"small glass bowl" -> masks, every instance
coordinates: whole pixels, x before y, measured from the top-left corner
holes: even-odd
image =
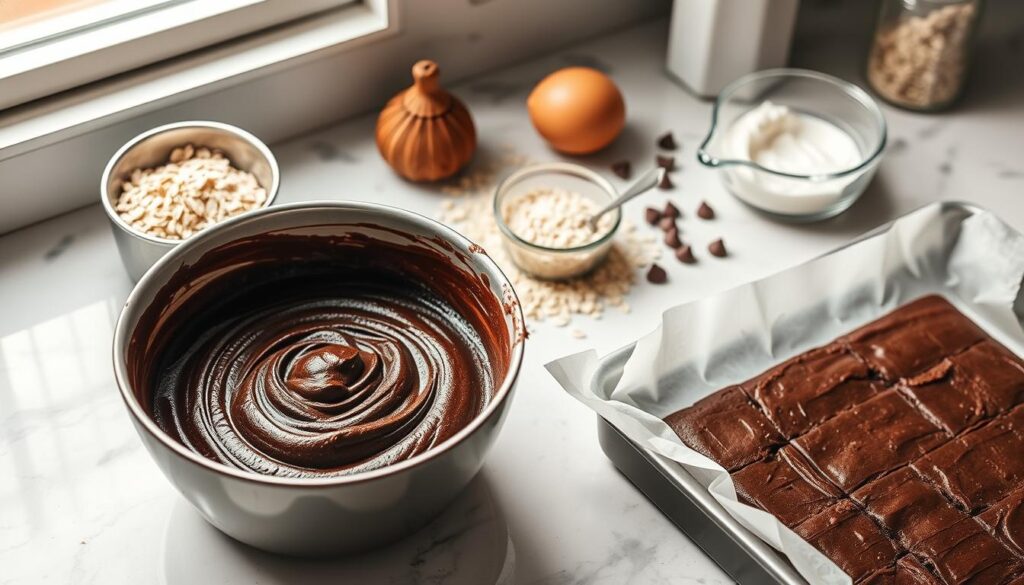
[[[558,188],[576,192],[593,201],[600,209],[619,195],[612,184],[597,173],[576,164],[555,162],[533,165],[517,170],[503,180],[496,188],[493,206],[494,217],[502,235],[505,248],[514,263],[524,272],[534,277],[549,280],[561,280],[580,276],[595,268],[607,256],[621,222],[621,209],[615,209],[608,212],[613,218],[612,228],[600,238],[584,245],[568,248],[552,248],[532,243],[515,234],[505,221],[504,211],[509,202],[537,188]]]
[[[877,170],[887,139],[886,121],[877,103],[860,87],[832,76],[804,69],[770,69],[743,76],[722,90],[714,102],[710,130],[697,152],[698,162],[719,171],[721,180],[728,191],[743,203],[773,218],[793,222],[812,222],[835,216],[849,208],[865,190]],[[831,123],[850,136],[861,154],[859,163],[841,171],[813,174],[794,174],[766,168],[737,153],[738,148],[730,134],[732,126],[746,114],[766,100],[789,107],[793,111]]]

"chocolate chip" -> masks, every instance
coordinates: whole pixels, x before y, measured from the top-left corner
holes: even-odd
[[[631,168],[630,161],[625,161],[616,162],[611,165],[611,169],[615,175],[622,179],[629,179],[631,175]]]
[[[710,253],[714,256],[719,257],[723,257],[727,256],[727,251],[725,247],[722,239],[717,239],[709,244],[708,249]]]
[[[679,236],[679,230],[676,228],[671,228],[665,232],[664,241],[666,245],[673,248],[677,248],[681,246],[682,242]]]
[[[673,171],[676,169],[675,164],[675,158],[672,156],[668,156],[656,155],[656,165],[663,168],[667,171]]]
[[[653,226],[658,224],[662,217],[661,212],[651,207],[647,207],[645,211],[645,219],[647,223]]]
[[[678,147],[674,139],[672,132],[668,132],[662,136],[658,140],[657,144],[661,149],[668,150],[674,150]]]
[[[664,173],[658,185],[659,189],[666,190],[670,190],[674,188],[674,185],[669,177],[668,173]]]
[[[667,201],[664,209],[662,215],[666,217],[670,217],[674,219],[681,217],[681,211],[671,201]]]
[[[663,230],[666,231],[673,229],[676,229],[676,225],[675,220],[673,217],[663,215],[658,223],[658,227]]]
[[[676,258],[681,262],[688,264],[696,263],[696,259],[693,254],[691,246],[687,245],[682,245],[676,249],[675,254]]]
[[[657,264],[652,264],[646,275],[648,282],[655,284],[663,284],[667,282],[668,278],[666,271]]]
[[[697,215],[701,218],[707,220],[714,219],[715,215],[714,211],[707,203],[702,201],[697,211]]]

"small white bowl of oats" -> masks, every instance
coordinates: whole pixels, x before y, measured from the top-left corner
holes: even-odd
[[[276,160],[268,147],[251,133],[230,125],[212,121],[187,121],[164,125],[138,135],[119,149],[107,165],[101,181],[101,202],[108,216],[123,263],[130,277],[136,282],[159,259],[181,242],[220,222],[272,204],[278,192],[280,175]]]

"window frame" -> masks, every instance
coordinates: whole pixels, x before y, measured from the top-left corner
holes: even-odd
[[[10,43],[18,46],[0,51],[0,110],[11,108],[51,95],[187,54],[205,48],[351,4],[357,0],[305,0],[298,2],[287,0],[179,0],[153,3],[121,16],[93,14],[94,23],[86,23],[64,34],[49,33],[45,38],[33,41],[24,38]],[[74,13],[51,17],[59,22],[69,22]],[[125,6],[122,0],[111,0],[113,6]],[[44,27],[46,20],[25,27]]]

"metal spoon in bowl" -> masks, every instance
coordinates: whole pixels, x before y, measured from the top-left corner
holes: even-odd
[[[599,218],[608,212],[619,207],[628,201],[656,186],[661,181],[666,169],[662,167],[655,167],[643,175],[620,195],[589,218],[588,223],[592,231],[597,231],[597,222]]]

